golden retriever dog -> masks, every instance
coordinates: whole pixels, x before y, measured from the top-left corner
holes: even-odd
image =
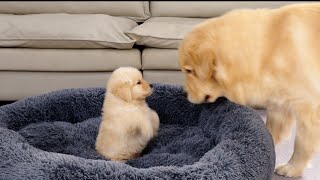
[[[186,74],[186,81],[185,88],[188,94],[188,101],[196,103],[214,102],[218,97],[223,96],[236,103],[249,106],[267,108],[267,126],[276,144],[290,134],[294,121],[297,125],[297,130],[293,154],[288,162],[276,168],[276,174],[292,177],[302,176],[307,165],[319,149],[320,137],[320,9],[320,3],[306,3],[285,6],[275,9],[240,9],[231,11],[219,17],[206,20],[195,27],[186,35],[179,48],[179,61],[181,69]]]
[[[107,89],[103,105],[102,114],[102,119],[96,141],[96,150],[105,157],[113,161],[125,162],[125,161],[139,157],[141,153],[149,141],[157,135],[159,126],[159,118],[157,114],[154,110],[150,109],[145,100],[153,92],[152,85],[143,79],[141,72],[134,68],[130,67],[120,67],[114,71],[108,81],[106,89]]]

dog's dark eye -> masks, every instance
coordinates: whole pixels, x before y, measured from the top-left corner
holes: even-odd
[[[188,69],[186,71],[187,73],[191,73],[192,71]]]
[[[137,84],[141,84],[141,81],[138,81]]]

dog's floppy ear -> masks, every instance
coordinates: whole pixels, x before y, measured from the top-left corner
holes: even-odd
[[[119,87],[113,89],[113,94],[119,97],[125,101],[128,102],[130,102],[132,99],[130,86],[131,85],[127,83],[121,86],[117,86]]]
[[[210,78],[214,75],[215,71],[215,67],[216,57],[214,53],[214,49],[213,49],[211,44],[207,43],[200,43],[194,50],[194,52],[190,53],[193,57],[194,61],[194,67],[197,73],[197,76],[201,79],[206,79]]]

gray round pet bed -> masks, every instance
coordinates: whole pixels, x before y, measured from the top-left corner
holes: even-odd
[[[261,118],[252,109],[232,103],[224,98],[219,98],[215,103],[198,105],[194,105],[188,101],[182,87],[156,84],[153,95],[147,99],[148,105],[159,114],[161,124],[158,137],[153,140],[148,144],[140,158],[123,163],[109,161],[96,153],[94,146],[101,117],[101,110],[105,92],[105,88],[86,88],[61,90],[34,97],[26,98],[5,106],[0,107],[0,179],[12,180],[19,179],[104,179],[187,179],[264,180],[271,179],[275,164],[275,153],[272,139]]]

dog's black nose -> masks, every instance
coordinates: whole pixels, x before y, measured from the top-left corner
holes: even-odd
[[[208,101],[210,97],[210,95],[206,95],[205,97],[205,101]]]
[[[152,88],[153,88],[153,85],[152,84],[148,85]]]

